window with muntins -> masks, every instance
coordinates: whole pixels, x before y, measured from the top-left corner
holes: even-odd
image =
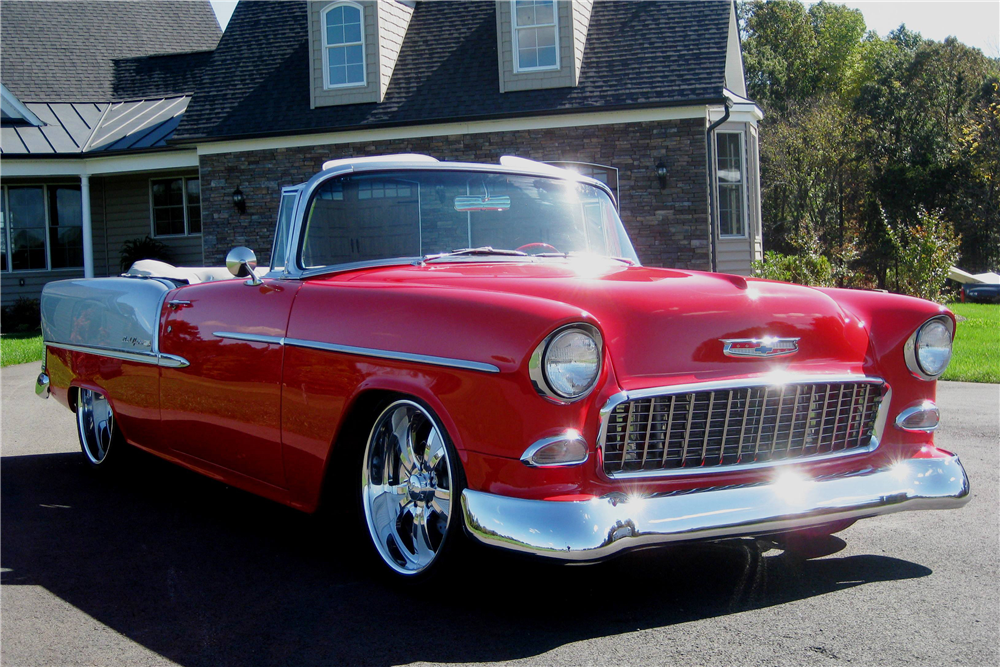
[[[197,177],[177,177],[168,179],[154,179],[150,181],[153,237],[196,235],[201,235],[200,182]]]
[[[357,5],[345,3],[333,5],[322,13],[322,26],[324,53],[324,76],[326,88],[331,88],[366,85],[364,48],[364,22],[363,9]]]
[[[5,186],[0,193],[0,267],[5,271],[24,271],[75,268],[83,267],[83,248],[81,193],[79,185],[24,185],[20,186]]]
[[[512,16],[515,72],[555,69],[559,68],[557,12],[554,0],[512,0]]]
[[[745,162],[743,152],[742,134],[733,132],[720,132],[716,134],[717,152],[717,163],[719,226],[720,236],[746,236],[745,226],[746,208],[745,203],[746,183]]]

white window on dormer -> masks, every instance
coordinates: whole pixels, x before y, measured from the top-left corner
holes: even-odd
[[[513,0],[513,40],[515,59],[515,71],[520,72],[559,69],[559,59],[557,13],[554,0]]]
[[[324,10],[322,16],[322,21],[324,56],[324,82],[326,88],[331,88],[366,85],[363,7],[352,3],[337,3]]]

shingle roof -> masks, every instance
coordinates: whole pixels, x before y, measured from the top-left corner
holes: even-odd
[[[728,0],[647,2],[595,2],[579,82],[577,87],[499,93],[495,4],[494,0],[459,2],[418,2],[383,102],[310,109],[307,10],[305,2],[240,2],[204,73],[202,82],[174,138],[179,140],[297,133],[396,124],[564,112],[635,105],[669,105],[722,99],[730,7]]]
[[[0,127],[0,153],[6,158],[18,156],[43,157],[92,155],[96,153],[145,150],[166,147],[166,141],[174,132],[190,100],[190,96],[177,96],[169,98],[112,103],[29,103],[24,105],[45,124],[38,127],[24,124]]]
[[[218,42],[221,32],[208,1],[157,0],[44,2],[21,0],[3,0],[0,4],[0,36],[3,46],[0,80],[23,102],[102,102],[132,96],[116,94],[114,61],[151,55],[212,50]],[[128,88],[128,82],[119,81],[118,88]]]
[[[125,100],[194,93],[204,67],[209,61],[213,51],[196,52],[149,56],[114,60],[114,99]]]

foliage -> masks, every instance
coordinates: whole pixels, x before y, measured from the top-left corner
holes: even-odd
[[[3,308],[2,315],[2,323],[0,327],[4,333],[25,333],[38,331],[41,325],[40,306],[39,300],[21,296],[11,305]]]
[[[894,291],[934,301],[939,299],[951,266],[957,262],[959,242],[950,224],[939,214],[931,213],[922,209],[917,213],[918,221],[911,225],[887,226],[886,230],[893,247],[896,262],[892,274]]]
[[[41,361],[44,350],[43,340],[41,334],[5,334],[0,339],[0,366],[4,366]]]
[[[1000,269],[1000,70],[1000,60],[990,58],[950,37],[942,42],[928,40],[902,26],[884,38],[866,30],[861,12],[824,1],[808,6],[793,0],[743,1],[739,7],[748,93],[766,112],[760,127],[762,213],[767,250],[799,256],[803,251],[796,241],[810,227],[819,245],[817,252],[829,260],[837,283],[904,289],[914,278],[899,272],[906,254],[917,252],[907,240],[916,235],[945,234],[943,222],[958,232],[963,268],[975,272]],[[920,211],[935,211],[931,234]],[[761,265],[786,266],[774,254]],[[816,264],[808,255],[803,265]]]
[[[128,240],[123,243],[120,253],[120,267],[122,272],[128,271],[135,262],[144,259],[153,259],[163,261],[170,261],[170,255],[169,248],[162,242],[147,235],[146,237]]]
[[[942,378],[948,380],[1000,383],[1000,348],[997,344],[997,331],[1000,331],[1000,305],[964,303],[952,303],[947,306],[960,318],[957,326],[952,359]]]

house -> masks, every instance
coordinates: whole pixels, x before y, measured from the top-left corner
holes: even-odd
[[[751,261],[761,255],[757,129],[762,112],[747,99],[734,3],[727,0],[647,2],[482,0],[459,2],[403,2],[396,0],[320,0],[312,2],[241,2],[204,71],[201,84],[171,142],[198,150],[203,200],[203,241],[206,262],[217,265],[232,246],[248,245],[267,261],[281,187],[305,181],[331,158],[405,152],[427,153],[439,159],[495,162],[505,153],[572,167],[607,181],[619,194],[621,213],[644,264],[749,273]],[[245,215],[233,206],[233,195],[239,189],[246,202]]]
[[[757,123],[763,115],[746,94],[735,7],[729,0],[645,2],[573,0],[472,0],[461,2],[413,2],[398,0],[312,0],[308,2],[240,2],[221,40],[205,27],[193,28],[205,4],[166,9],[158,2],[127,10],[184,14],[193,24],[182,30],[175,18],[168,36],[136,22],[147,51],[93,55],[108,67],[83,73],[94,89],[59,88],[60,75],[44,90],[29,83],[34,72],[26,67],[8,82],[8,14],[46,14],[51,2],[30,10],[6,0],[3,5],[3,82],[23,107],[49,124],[32,128],[25,114],[18,132],[43,134],[42,142],[18,135],[24,146],[16,155],[5,119],[3,132],[4,188],[28,178],[75,178],[83,193],[91,176],[89,235],[84,215],[82,240],[91,238],[94,274],[116,273],[116,247],[146,229],[170,243],[175,264],[220,264],[230,248],[243,244],[255,250],[261,263],[268,262],[281,187],[306,181],[329,159],[406,152],[426,153],[443,160],[495,162],[508,153],[571,168],[607,182],[617,194],[622,215],[641,260],[646,264],[747,274],[761,250]],[[91,103],[114,129],[118,102],[134,103],[141,117],[169,123],[143,141],[130,144],[127,123],[107,140],[102,126],[62,144],[45,135],[58,102],[74,107]],[[48,258],[42,272],[40,251],[35,275],[27,276],[24,260],[4,265],[3,299],[14,281],[51,279],[58,267]],[[18,47],[72,50],[71,43],[55,47],[22,40]],[[126,138],[99,155],[94,151],[120,135]],[[132,160],[133,171],[103,171]],[[76,165],[76,171],[52,171],[55,163]]]
[[[198,75],[222,35],[208,0],[157,2],[33,2],[6,0],[0,4],[2,109],[0,121],[0,264],[0,296],[5,306],[20,296],[37,298],[45,282],[69,277],[118,274],[121,244],[136,237],[155,236],[169,248],[171,259],[180,264],[202,264],[198,159],[195,149],[167,145],[190,101]]]

